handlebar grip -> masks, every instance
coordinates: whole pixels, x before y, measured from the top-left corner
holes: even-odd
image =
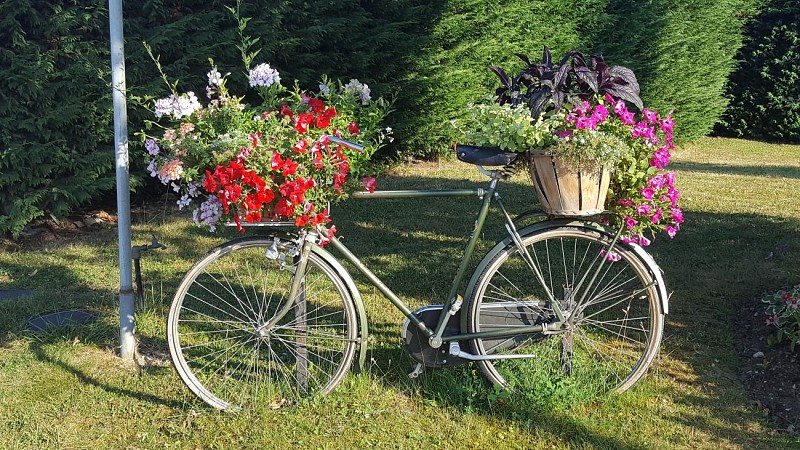
[[[335,144],[343,146],[359,152],[364,152],[364,146],[355,143],[333,136],[328,136],[329,142],[335,143]]]

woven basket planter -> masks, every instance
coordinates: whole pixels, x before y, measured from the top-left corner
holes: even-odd
[[[563,164],[559,159],[549,155],[535,154],[530,154],[528,167],[537,197],[542,208],[547,214],[559,216],[587,216],[599,214],[603,211],[610,181],[610,171],[604,167],[596,170],[585,170],[577,171]]]

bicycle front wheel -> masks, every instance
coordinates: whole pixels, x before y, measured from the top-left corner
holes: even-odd
[[[608,252],[613,236],[595,230],[579,227],[560,227],[533,232],[521,238],[530,258],[528,262],[512,242],[493,257],[480,275],[467,304],[467,332],[476,332],[556,322],[556,315],[552,307],[551,298],[558,303],[566,319],[567,329],[552,333],[540,333],[472,340],[472,352],[481,355],[526,355],[522,358],[479,361],[480,368],[490,381],[503,387],[541,392],[559,385],[580,388],[597,394],[628,389],[644,375],[657,353],[662,336],[664,315],[661,310],[660,292],[647,264],[627,245],[620,243]],[[534,266],[542,277],[536,276]]]
[[[279,248],[272,238],[255,237],[231,241],[209,252],[192,267],[180,284],[169,311],[167,337],[173,363],[181,379],[194,394],[213,407],[223,410],[263,407],[276,408],[329,392],[344,378],[354,357],[357,340],[356,314],[350,293],[336,272],[318,254],[310,253],[297,298],[288,299],[298,259],[287,254],[294,243],[279,241]],[[294,303],[286,315],[277,320],[276,315],[288,302]],[[276,259],[275,249],[284,255]]]

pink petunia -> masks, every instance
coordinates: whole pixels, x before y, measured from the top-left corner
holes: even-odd
[[[677,224],[680,224],[684,222],[684,218],[682,210],[678,208],[674,207],[670,209],[670,211],[672,220]]]
[[[623,101],[618,101],[614,106],[613,110],[617,115],[622,116],[627,113],[628,113],[627,107]]]
[[[674,121],[671,116],[671,115],[668,114],[665,118],[660,121],[660,130],[666,133],[670,133],[673,131],[674,125]]]
[[[362,183],[364,187],[365,190],[371,192],[369,193],[374,193],[377,183],[375,178],[373,177],[366,177],[362,179]]]
[[[641,193],[643,197],[647,200],[652,200],[653,197],[655,193],[655,190],[651,187],[646,187],[641,189]]]
[[[636,211],[638,214],[643,215],[649,215],[651,210],[651,206],[647,204],[642,204],[637,206]]]
[[[638,221],[633,218],[629,216],[626,216],[624,220],[626,225],[629,230],[633,229],[634,227],[638,222]]]
[[[625,111],[624,113],[620,115],[620,118],[623,123],[627,125],[633,125],[636,123],[634,117],[634,113],[629,111]]]
[[[664,227],[664,229],[667,233],[671,239],[673,239],[678,231],[677,228],[668,225]]]
[[[771,326],[769,325],[773,325],[778,326],[780,317],[776,314],[771,314],[766,320],[766,325]]]
[[[592,117],[595,121],[597,123],[605,121],[608,115],[608,109],[604,105],[599,104],[594,107]]]
[[[651,217],[651,222],[654,224],[658,224],[662,216],[663,212],[664,211],[660,208],[655,211]]]
[[[660,174],[657,174],[648,180],[648,185],[658,190],[662,189],[667,180],[665,179],[664,175]]]
[[[664,173],[664,177],[666,181],[667,186],[670,187],[674,187],[676,178],[676,174],[672,172]]]
[[[676,206],[680,195],[680,193],[677,189],[671,188],[670,187],[666,195],[670,200],[672,207]]]
[[[642,112],[648,123],[653,124],[657,123],[658,121],[658,116],[656,111],[649,110],[647,109],[643,109]]]

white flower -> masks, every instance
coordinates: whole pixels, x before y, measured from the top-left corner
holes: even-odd
[[[257,66],[249,72],[249,82],[251,87],[260,86],[268,87],[275,83],[280,83],[280,77],[278,71],[271,68],[269,64],[263,63]]]
[[[209,87],[220,87],[224,77],[222,75],[217,69],[218,68],[214,67],[207,73]]]
[[[345,91],[354,95],[358,97],[364,105],[368,104],[370,100],[370,95],[371,91],[368,85],[360,82],[356,79],[351,79],[349,83],[344,86]]]
[[[188,92],[178,96],[174,95],[160,99],[155,102],[155,114],[156,118],[160,118],[164,115],[171,115],[177,119],[190,115],[194,112],[202,108],[197,98],[193,92]]]
[[[319,86],[319,90],[321,94],[325,96],[329,95],[331,91],[329,86],[325,84],[320,84]]]

